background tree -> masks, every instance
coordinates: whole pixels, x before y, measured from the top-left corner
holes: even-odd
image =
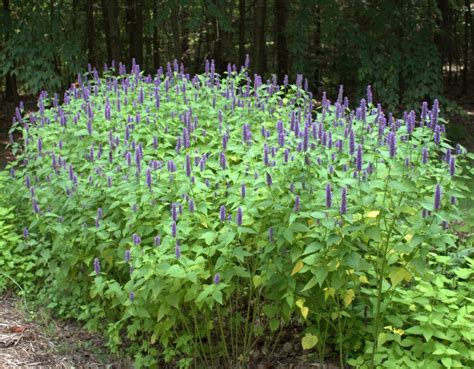
[[[18,94],[36,94],[42,89],[62,91],[88,63],[99,69],[113,60],[122,62],[129,66],[133,57],[146,73],[155,73],[159,65],[175,59],[183,63],[190,73],[203,71],[203,58],[213,58],[218,71],[225,72],[227,63],[241,65],[247,53],[251,55],[251,73],[263,74],[265,79],[276,73],[281,81],[286,73],[293,81],[297,73],[303,73],[316,96],[323,90],[335,95],[340,84],[344,84],[346,93],[355,99],[363,96],[367,84],[373,84],[376,98],[396,110],[424,99],[443,98],[446,87],[466,92],[471,84],[474,70],[472,8],[469,0],[372,0],[368,1],[330,0],[200,0],[20,0],[16,1],[2,0],[0,50],[0,89],[7,98],[16,99]]]

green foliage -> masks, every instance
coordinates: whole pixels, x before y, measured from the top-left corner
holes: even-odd
[[[21,296],[32,290],[36,277],[34,271],[37,266],[37,256],[31,251],[36,242],[23,239],[19,234],[21,234],[20,221],[16,216],[16,207],[12,198],[12,194],[7,187],[7,173],[1,170],[0,175],[0,293],[8,288],[15,289]]]
[[[273,348],[281,332],[299,326],[304,349],[315,349],[321,361],[338,354],[341,365],[351,357],[358,366],[397,365],[407,357],[434,363],[432,348],[443,350],[436,344],[425,346],[423,332],[415,327],[425,324],[427,294],[432,313],[440,315],[442,326],[431,320],[432,336],[452,354],[451,363],[473,364],[463,347],[469,347],[470,337],[452,336],[449,324],[471,324],[467,292],[473,283],[462,264],[453,286],[441,272],[433,270],[441,263],[426,263],[436,254],[444,258],[459,251],[454,223],[464,219],[459,203],[471,197],[464,182],[472,177],[465,164],[473,156],[460,147],[455,150],[442,134],[438,143],[432,135],[444,122],[435,111],[419,119],[413,131],[407,120],[389,120],[371,104],[360,108],[356,114],[326,103],[315,112],[299,80],[286,88],[250,79],[245,70],[220,77],[212,71],[191,79],[176,70],[145,78],[135,65],[131,74],[90,76],[67,92],[63,105],[42,93],[39,112],[21,118],[12,130],[22,138],[11,147],[17,159],[9,168],[17,171],[5,184],[20,201],[18,227],[28,226],[38,257],[34,274],[41,277],[40,296],[62,315],[82,319],[91,330],[106,330],[111,348],[127,347],[137,367],[149,367],[166,361],[178,367],[247,365],[250,351],[259,342]],[[443,157],[448,149],[455,160],[453,173]],[[439,207],[433,199],[437,183],[443,188]],[[429,150],[429,161],[422,163],[422,148]],[[342,205],[342,188],[347,189],[347,208]],[[397,339],[398,328],[403,330],[409,340]],[[242,223],[237,222],[239,208],[243,213]],[[388,143],[395,136],[395,148]],[[443,309],[447,298],[451,305]]]
[[[70,2],[62,2],[51,7],[49,2],[35,1],[16,1],[11,3],[12,8],[10,14],[4,11],[0,12],[0,33],[6,35],[0,55],[0,79],[8,74],[15,76],[23,92],[30,94],[35,94],[44,89],[56,91],[62,89],[81,68],[86,61],[81,50],[81,41],[78,33],[74,31],[72,24],[76,21],[64,16],[72,11]]]
[[[380,350],[376,357],[378,367],[391,368],[409,367],[414,368],[465,368],[472,367],[474,363],[474,356],[472,350],[474,342],[474,309],[472,292],[474,288],[473,268],[474,260],[468,258],[466,267],[452,269],[448,276],[441,274],[430,274],[426,280],[416,279],[415,283],[411,289],[399,289],[392,300],[386,316],[387,324],[379,337]],[[450,258],[437,256],[432,254],[429,259],[435,260],[437,265],[443,265],[449,268],[453,267]],[[364,368],[364,355],[356,359],[348,362],[358,368]]]

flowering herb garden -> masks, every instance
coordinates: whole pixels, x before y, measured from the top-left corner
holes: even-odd
[[[11,147],[16,159],[2,176],[2,207],[8,227],[4,231],[9,246],[3,248],[4,269],[28,291],[35,291],[58,315],[83,320],[88,328],[105,332],[112,350],[125,350],[139,368],[168,364],[172,367],[245,367],[253,365],[251,353],[258,348],[271,356],[288,335],[297,335],[299,347],[311,360],[330,361],[361,368],[470,367],[474,366],[473,266],[469,241],[460,237],[458,229],[467,216],[461,205],[472,197],[466,184],[472,175],[469,163],[473,156],[445,138],[446,122],[441,118],[439,102],[423,103],[419,114],[412,111],[395,118],[374,101],[369,85],[366,98],[351,109],[342,87],[334,102],[323,94],[321,102],[307,91],[302,75],[292,84],[249,75],[246,68],[229,67],[223,75],[215,73],[213,62],[206,62],[206,73],[191,77],[176,63],[158,71],[155,76],[145,76],[135,63],[128,74],[123,65],[106,70],[101,78],[95,69],[80,77],[62,98],[41,93],[37,112],[16,111]]]

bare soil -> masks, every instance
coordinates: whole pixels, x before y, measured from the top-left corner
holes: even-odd
[[[49,317],[38,312],[33,315],[27,313],[21,299],[10,293],[6,293],[0,296],[0,368],[50,368],[54,369],[65,368],[128,368],[132,366],[108,354],[103,341],[100,337],[86,332],[77,323],[53,320]]]

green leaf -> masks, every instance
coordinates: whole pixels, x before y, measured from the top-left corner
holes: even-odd
[[[307,333],[302,339],[301,341],[302,347],[304,350],[308,350],[311,349],[317,345],[318,341],[318,337],[315,335]]]

